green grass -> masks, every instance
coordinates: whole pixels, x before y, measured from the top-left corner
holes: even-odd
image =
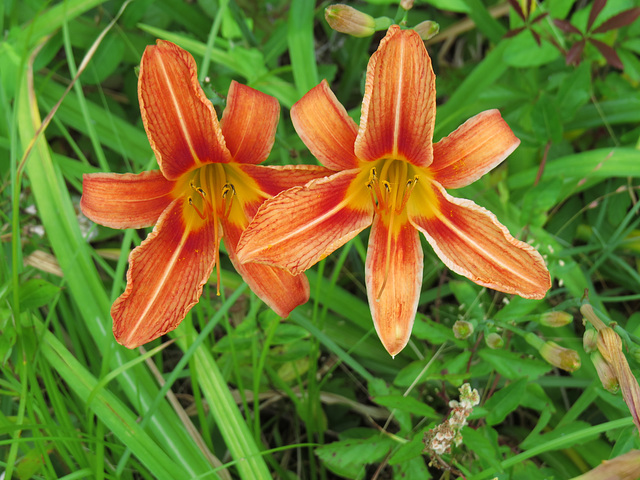
[[[410,343],[394,360],[385,352],[373,329],[364,284],[366,231],[309,271],[312,298],[283,322],[250,291],[223,254],[222,297],[216,297],[214,282],[177,330],[137,351],[118,346],[111,332],[110,305],[124,290],[128,253],[147,236],[144,230],[117,231],[92,224],[78,212],[83,172],[140,172],[156,165],[137,108],[137,68],[144,48],[160,38],[172,41],[194,54],[206,92],[219,107],[233,79],[277,97],[283,110],[269,164],[316,163],[290,124],[289,108],[324,77],[356,120],[359,114],[367,62],[382,36],[352,38],[329,29],[321,5],[306,1],[116,2],[5,1],[0,7],[3,37],[0,43],[0,236],[3,253],[0,268],[0,469],[7,478],[123,479],[178,478],[264,479],[405,478],[529,479],[571,478],[640,446],[637,431],[622,396],[605,391],[581,339],[586,329],[579,310],[586,292],[599,317],[618,331],[634,376],[640,371],[640,225],[638,196],[640,172],[640,22],[592,36],[616,49],[625,70],[614,69],[591,43],[586,44],[579,66],[569,65],[551,40],[567,49],[581,37],[561,31],[552,19],[566,20],[585,32],[590,8],[572,0],[538,6],[532,18],[549,9],[549,16],[530,25],[543,39],[539,48],[528,30],[507,38],[506,32],[526,25],[513,9],[490,9],[494,1],[421,1],[407,14],[410,26],[429,19],[440,23],[442,36],[427,43],[437,77],[438,105],[435,136],[438,140],[480,110],[498,108],[522,143],[504,164],[474,184],[454,193],[492,210],[511,232],[533,244],[544,256],[554,283],[545,300],[523,300],[484,289],[448,271],[425,242],[425,271],[418,314]],[[463,443],[432,464],[422,442],[424,433],[447,418],[450,404],[466,381],[482,395],[463,433]],[[527,340],[529,332],[579,352],[582,366],[571,374],[551,366]],[[397,5],[383,0],[351,4],[374,16],[396,17]],[[610,1],[599,15],[592,30],[621,11],[640,6],[638,0]],[[558,329],[542,325],[541,315],[553,310],[569,312],[575,321]],[[463,341],[452,330],[457,319],[471,322],[475,332]],[[502,336],[505,347],[493,351],[484,341],[491,332]]]

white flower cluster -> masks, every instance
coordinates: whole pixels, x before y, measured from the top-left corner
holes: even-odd
[[[480,399],[477,389],[471,389],[470,384],[466,383],[459,388],[460,396],[460,401],[451,400],[449,405],[452,409],[448,419],[434,428],[428,431],[425,435],[424,441],[426,448],[426,452],[432,455],[440,456],[445,453],[450,453],[452,444],[456,446],[460,445],[462,441],[461,429],[467,424],[467,418],[471,413],[474,406],[479,404]]]

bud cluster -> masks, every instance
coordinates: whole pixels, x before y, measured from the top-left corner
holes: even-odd
[[[471,414],[473,407],[479,404],[480,399],[477,389],[471,389],[470,384],[466,383],[459,388],[460,396],[460,401],[451,400],[449,405],[452,409],[447,420],[430,430],[425,434],[424,441],[426,448],[426,452],[432,456],[440,456],[445,453],[450,453],[452,445],[459,446],[462,441],[461,429],[467,424],[467,418]]]

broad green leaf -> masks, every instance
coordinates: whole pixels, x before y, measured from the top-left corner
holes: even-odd
[[[390,437],[380,434],[372,430],[372,437],[361,439],[349,439],[331,443],[318,448],[315,451],[316,455],[324,462],[325,466],[335,473],[351,479],[359,479],[364,478],[365,470],[366,465],[380,461],[394,447],[395,443]]]
[[[500,460],[502,457],[498,444],[498,434],[493,428],[486,426],[474,429],[467,426],[462,429],[463,443],[464,447],[478,458],[479,462],[487,467],[491,467],[493,471],[494,475],[501,471]]]
[[[424,433],[429,429],[424,429],[419,432],[408,442],[398,448],[389,459],[389,465],[403,465],[404,463],[422,455],[425,448],[423,440]]]
[[[554,143],[560,142],[562,138],[563,128],[557,108],[553,98],[549,95],[543,92],[540,96],[538,101],[535,105],[531,115],[533,130],[534,134],[540,144],[544,144],[550,141]]]
[[[433,478],[428,470],[424,456],[420,456],[399,464],[394,470],[394,480],[413,479],[427,480],[428,479]]]
[[[35,309],[45,305],[51,301],[59,292],[61,288],[43,279],[34,279],[29,280],[20,286],[20,307],[26,309]]]
[[[506,305],[499,310],[494,317],[495,320],[502,321],[513,322],[517,323],[528,320],[527,316],[531,314],[536,308],[544,303],[544,301],[540,300],[525,299],[518,296],[513,296]]]
[[[479,357],[490,363],[495,369],[499,373],[507,378],[512,379],[527,377],[532,380],[550,371],[552,367],[548,364],[532,357],[524,357],[520,354],[504,350],[493,350],[483,349],[478,352]]]
[[[526,387],[529,380],[526,378],[522,378],[498,390],[485,402],[484,406],[488,411],[486,421],[488,425],[494,425],[502,422],[508,414],[514,411],[519,405],[526,390]]]
[[[435,419],[440,417],[436,411],[430,406],[410,396],[396,395],[389,395],[374,397],[373,401],[390,409],[396,409],[411,413],[423,417]]]
[[[563,122],[571,121],[575,116],[578,109],[588,103],[591,97],[591,76],[590,63],[584,62],[573,71],[566,74],[559,88],[556,98],[556,107]]]
[[[507,44],[503,58],[505,63],[511,66],[520,68],[527,67],[538,67],[550,63],[559,57],[560,53],[554,46],[544,40],[539,47],[530,31],[524,31],[518,35],[503,41]]]

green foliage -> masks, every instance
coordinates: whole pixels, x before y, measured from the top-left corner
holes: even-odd
[[[283,110],[269,164],[315,163],[292,127],[288,109],[309,89],[325,77],[341,102],[358,118],[367,61],[382,37],[350,38],[330,30],[322,17],[326,3],[239,0],[100,2],[88,0],[5,2],[0,8],[3,36],[0,45],[0,204],[3,259],[0,263],[0,466],[6,478],[241,478],[245,479],[426,478],[510,479],[570,478],[640,446],[638,434],[622,396],[606,392],[582,344],[583,327],[579,310],[585,291],[599,316],[621,336],[632,373],[640,372],[640,228],[638,189],[640,174],[640,26],[637,0],[582,3],[568,0],[541,3],[515,0],[506,7],[482,0],[419,1],[406,15],[410,26],[429,19],[440,23],[441,34],[427,42],[437,77],[438,106],[434,140],[442,139],[475,113],[497,107],[522,143],[499,168],[458,193],[493,211],[516,237],[533,244],[544,256],[555,283],[544,300],[527,300],[484,289],[446,269],[425,242],[425,271],[418,313],[409,346],[393,360],[381,346],[371,322],[364,283],[365,232],[308,272],[312,299],[282,321],[254,296],[223,255],[221,298],[207,285],[202,299],[176,331],[136,352],[117,345],[111,333],[110,305],[124,289],[128,253],[149,231],[118,231],[95,225],[78,213],[84,172],[140,172],[156,165],[140,119],[137,94],[137,70],[143,50],[158,38],[173,41],[195,55],[206,92],[220,112],[232,79],[277,97]],[[426,433],[446,419],[464,382],[479,390],[481,401],[462,430],[463,442],[436,458],[425,454]],[[528,337],[578,351],[582,367],[570,374],[547,363]],[[395,18],[398,2],[374,0],[352,4],[371,15]],[[553,309],[574,314],[574,322],[557,329],[541,325],[540,315]],[[461,319],[474,327],[469,337],[457,340],[451,327]],[[491,349],[484,340],[490,334],[500,335],[503,348]],[[50,112],[55,113],[43,133],[37,130]]]

